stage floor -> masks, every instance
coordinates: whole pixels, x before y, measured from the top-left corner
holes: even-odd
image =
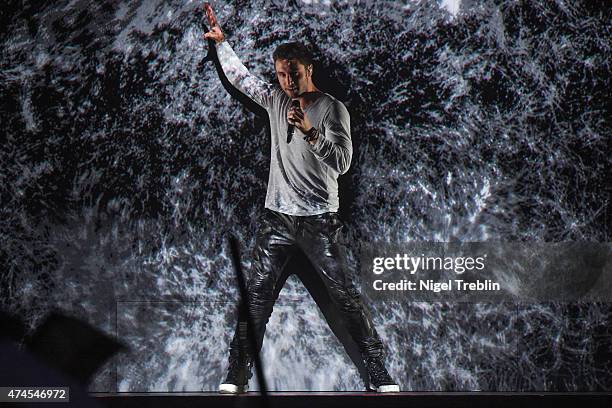
[[[612,407],[612,393],[501,393],[479,392],[407,392],[388,394],[345,392],[270,392],[265,400],[257,391],[237,396],[214,393],[96,393],[90,394],[105,406],[113,407],[272,407],[300,408],[305,407],[389,407],[450,408],[467,407],[471,408],[488,407],[500,408],[533,407],[541,408],[548,407],[558,407],[562,404],[581,404],[579,408]]]

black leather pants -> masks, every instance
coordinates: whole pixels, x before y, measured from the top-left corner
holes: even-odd
[[[336,212],[312,216],[292,216],[279,213],[266,209],[261,217],[254,250],[253,269],[247,284],[248,294],[248,301],[258,352],[261,348],[266,326],[274,305],[276,286],[283,269],[295,248],[303,251],[322,280],[331,299],[340,312],[344,324],[363,356],[382,356],[383,346],[369,316],[365,311],[358,292],[346,274],[344,255],[339,239],[343,225]],[[240,337],[238,327],[230,346],[230,354],[237,354],[241,345],[246,349],[245,339]]]

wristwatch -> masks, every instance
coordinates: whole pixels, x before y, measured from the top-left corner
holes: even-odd
[[[309,142],[313,141],[317,139],[319,135],[319,130],[314,127],[312,127],[305,135],[303,139],[307,142]]]

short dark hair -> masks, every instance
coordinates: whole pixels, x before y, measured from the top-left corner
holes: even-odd
[[[274,62],[280,59],[286,60],[295,59],[299,61],[302,65],[308,66],[313,64],[313,58],[312,54],[308,48],[303,43],[299,42],[289,42],[281,44],[277,47],[273,53],[273,58]]]

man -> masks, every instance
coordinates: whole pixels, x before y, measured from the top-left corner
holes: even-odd
[[[232,85],[267,110],[270,119],[271,139],[271,162],[265,208],[257,235],[252,274],[248,282],[248,301],[258,353],[261,348],[266,324],[272,312],[276,285],[292,249],[297,247],[304,252],[321,278],[335,306],[339,308],[343,321],[362,354],[372,385],[380,392],[399,392],[399,386],[391,379],[384,365],[383,346],[355,288],[345,274],[344,260],[338,240],[343,225],[337,214],[339,205],[337,177],[349,169],[352,153],[349,112],[341,102],[317,89],[312,81],[313,65],[312,57],[304,45],[297,43],[288,43],[278,46],[273,56],[279,87],[265,82],[249,73],[227,42],[210,5],[206,2],[205,9],[211,29],[203,37],[214,40],[222,70]],[[252,359],[244,343],[244,324],[239,321],[230,347],[228,376],[218,390],[222,393],[239,393],[246,392],[251,374]]]

